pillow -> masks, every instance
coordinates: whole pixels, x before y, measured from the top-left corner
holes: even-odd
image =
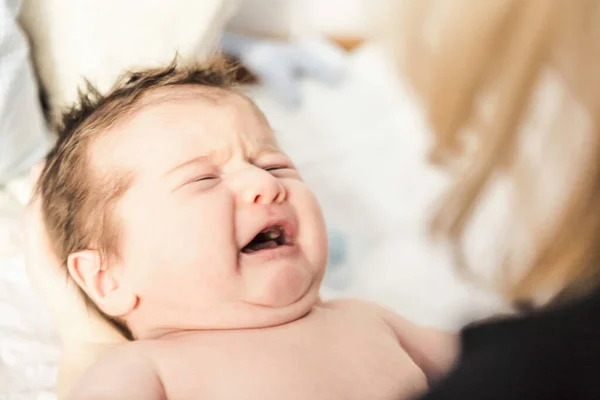
[[[25,0],[20,22],[31,38],[34,58],[41,82],[47,91],[50,109],[53,114],[76,100],[78,90],[87,78],[100,92],[108,91],[119,76],[128,70],[153,67],[171,62],[177,53],[182,63],[205,59],[213,50],[219,35],[234,10],[238,0],[174,0],[167,2],[160,0],[114,0],[92,1],[66,0]]]

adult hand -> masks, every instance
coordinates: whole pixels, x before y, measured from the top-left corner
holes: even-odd
[[[25,213],[27,269],[30,278],[51,315],[63,344],[63,351],[59,374],[59,397],[67,392],[74,382],[91,364],[106,351],[127,340],[124,336],[92,307],[88,307],[82,293],[69,277],[67,272],[53,251],[43,220],[41,209],[41,199],[39,194],[33,193]],[[32,168],[31,180],[34,187],[42,169],[42,165]]]

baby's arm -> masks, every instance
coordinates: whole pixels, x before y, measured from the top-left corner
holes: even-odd
[[[434,381],[445,375],[452,367],[458,356],[458,340],[456,335],[431,328],[419,326],[388,310],[381,309],[382,317],[393,330],[397,337],[400,344],[423,371],[430,382]]]
[[[103,357],[85,373],[68,396],[69,400],[129,400],[133,399],[156,400],[166,400],[166,395],[161,380],[151,360],[141,351],[141,347],[130,344],[123,346]]]

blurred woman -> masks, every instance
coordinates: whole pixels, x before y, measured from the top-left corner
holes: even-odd
[[[501,248],[506,249],[492,285],[518,310],[517,316],[479,323],[465,328],[461,333],[462,352],[454,369],[424,399],[599,399],[600,389],[596,374],[600,358],[600,147],[600,2],[591,0],[524,0],[484,1],[472,0],[436,1],[410,0],[403,12],[400,53],[402,69],[420,100],[436,140],[430,159],[450,169],[455,179],[432,223],[432,233],[449,241],[458,269],[477,277],[462,244],[482,196],[490,187],[503,180],[510,191],[512,216]]]

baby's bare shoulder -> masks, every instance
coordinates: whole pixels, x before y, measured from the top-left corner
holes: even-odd
[[[119,346],[104,356],[86,372],[75,386],[69,397],[73,399],[88,398],[111,399],[131,399],[135,398],[152,399],[166,399],[160,377],[152,359],[148,354],[148,349],[152,345],[143,341],[134,341]]]
[[[373,323],[383,327],[388,326],[388,319],[387,317],[390,311],[376,304],[370,302],[357,299],[337,299],[322,303],[322,307],[335,313],[346,317],[358,323]]]
[[[375,315],[380,316],[388,312],[386,309],[376,304],[367,301],[356,299],[335,299],[323,303],[323,307],[334,310],[344,311],[348,311],[360,313],[367,313]]]

